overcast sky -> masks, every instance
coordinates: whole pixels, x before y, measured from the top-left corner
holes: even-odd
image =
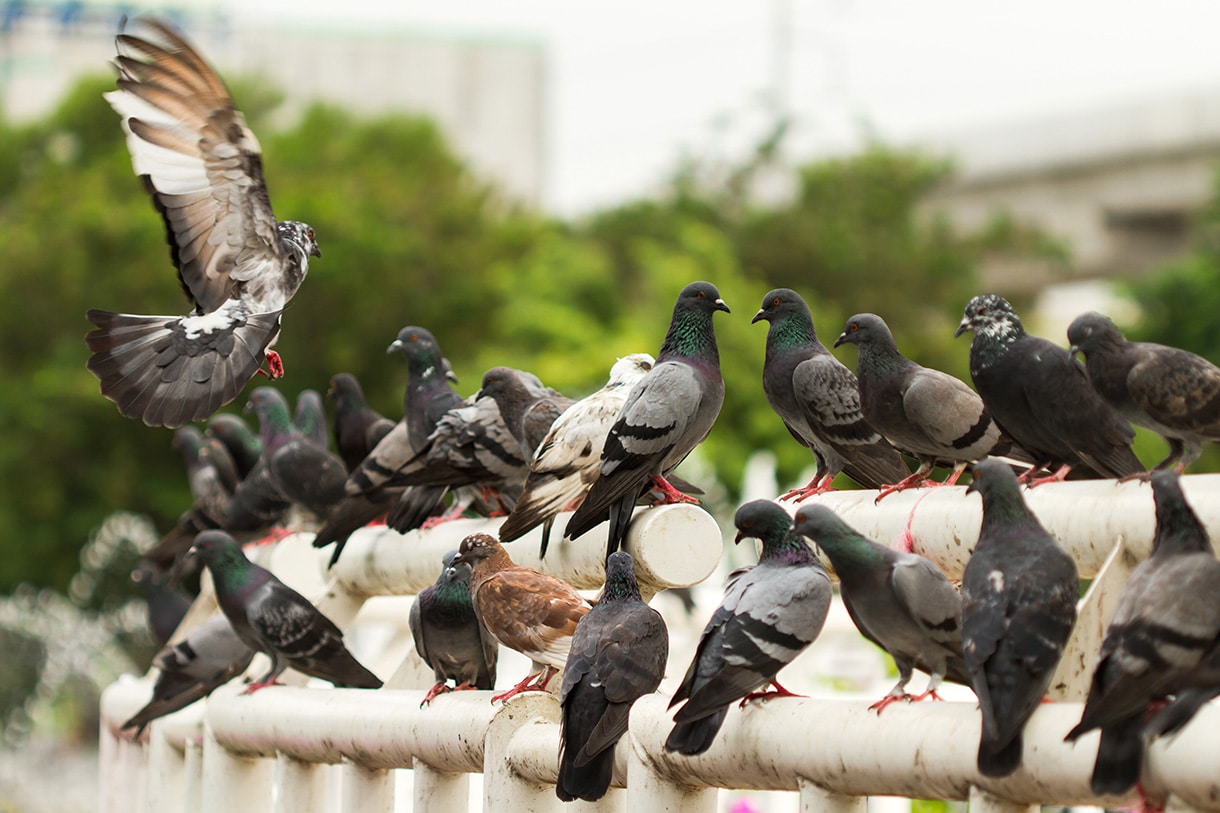
[[[1214,87],[1220,94],[1220,3],[1203,1],[1037,0],[1005,3],[964,0],[526,0],[432,0],[423,3],[387,0],[233,0],[234,17],[293,18],[296,23],[329,20],[397,23],[467,33],[530,37],[546,45],[550,69],[546,204],[569,213],[620,199],[660,180],[682,152],[750,142],[778,93],[797,122],[794,144],[803,156],[841,146],[869,131],[890,141],[1010,121],[1040,113],[1086,110],[1132,98],[1157,98]]]

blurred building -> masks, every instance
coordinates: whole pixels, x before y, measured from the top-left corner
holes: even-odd
[[[539,40],[498,35],[480,36],[424,31],[401,27],[313,26],[290,20],[274,28],[246,26],[227,17],[214,6],[196,4],[189,7],[166,7],[159,10],[184,32],[224,76],[266,76],[287,96],[280,114],[291,118],[315,100],[338,104],[362,114],[402,111],[426,115],[438,122],[460,155],[478,172],[495,181],[515,198],[537,206],[542,196],[546,53]],[[0,0],[0,112],[10,120],[28,120],[49,112],[81,75],[105,73],[115,53],[114,38],[121,20],[137,10],[123,3],[86,3],[75,0]],[[151,7],[141,2],[140,12]]]
[[[1189,251],[1196,236],[1191,226],[1213,194],[1216,162],[1220,157],[1220,96],[1214,90],[1050,116],[928,140],[924,144],[953,157],[957,170],[954,180],[935,193],[927,207],[947,213],[952,221],[966,228],[977,228],[998,212],[1008,212],[1016,221],[1033,225],[1068,244],[1072,256],[1067,266],[1049,263],[995,264],[985,270],[986,285],[997,290],[1029,292],[1068,282],[1138,275]]]

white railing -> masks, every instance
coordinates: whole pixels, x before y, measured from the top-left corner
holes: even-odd
[[[1028,493],[1029,504],[1093,582],[1081,605],[1079,622],[1052,689],[1053,703],[1040,706],[1026,729],[1025,759],[1019,772],[1003,780],[985,780],[974,768],[980,719],[974,702],[897,704],[880,716],[866,710],[873,697],[788,699],[734,708],[710,752],[695,758],[666,754],[661,745],[672,724],[662,694],[638,701],[616,760],[615,789],[602,802],[561,804],[554,795],[559,707],[553,695],[529,694],[492,706],[487,691],[444,694],[423,710],[418,705],[431,679],[403,635],[406,607],[365,601],[376,596],[410,596],[434,581],[442,554],[472,530],[494,530],[495,522],[465,521],[405,537],[380,528],[355,533],[333,574],[320,578],[329,551],[315,552],[302,534],[264,553],[267,564],[308,595],[354,636],[381,636],[380,649],[402,666],[373,659],[375,671],[392,675],[380,691],[285,687],[240,697],[237,684],[220,688],[209,700],[154,722],[141,743],[120,737],[116,728],[148,699],[148,681],[120,681],[102,694],[102,812],[320,811],[467,810],[471,774],[482,774],[483,809],[490,811],[558,810],[713,811],[719,787],[798,792],[800,810],[862,812],[868,795],[967,800],[980,811],[1030,810],[1040,805],[1125,805],[1136,797],[1096,799],[1087,788],[1098,735],[1067,745],[1062,737],[1079,719],[1098,644],[1122,582],[1150,548],[1154,522],[1148,486],[1092,482],[1046,485]],[[872,492],[839,492],[817,498],[875,539],[893,540],[911,518],[914,546],[957,579],[977,535],[980,501],[957,488],[897,494],[874,506]],[[697,583],[717,568],[724,542],[708,514],[685,505],[639,511],[628,541],[645,591]],[[1211,704],[1180,735],[1151,747],[1141,785],[1154,798],[1172,797],[1178,809],[1220,810],[1220,704]],[[600,588],[604,534],[553,546],[546,568],[584,590]],[[1220,474],[1184,478],[1184,492],[1214,536],[1220,532]],[[538,567],[536,536],[509,546],[518,562]],[[689,651],[671,657],[668,682],[681,677]],[[183,627],[210,610],[205,599]],[[502,662],[501,671],[514,682],[518,671]]]

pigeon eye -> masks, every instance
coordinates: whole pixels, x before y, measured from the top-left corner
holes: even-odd
[[[772,305],[777,307],[780,303],[780,299],[777,297],[772,300]]]

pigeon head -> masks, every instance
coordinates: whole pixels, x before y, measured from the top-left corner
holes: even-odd
[[[676,308],[701,310],[710,313],[716,311],[731,312],[728,306],[722,299],[716,286],[709,282],[699,281],[688,284],[681,292],[676,303]]]
[[[453,550],[446,553],[443,559],[443,567],[439,583],[446,586],[461,585],[465,584],[468,590],[471,573],[471,566],[464,562],[455,562],[459,554],[458,550]]]
[[[617,388],[627,385],[633,385],[645,373],[651,370],[654,363],[653,357],[645,353],[636,353],[618,359],[611,368],[607,384],[607,388]]]
[[[306,224],[295,221],[283,221],[276,224],[278,234],[281,240],[294,245],[303,253],[304,257],[314,257],[321,258],[321,252],[316,241],[314,230]]]
[[[821,505],[807,505],[798,510],[794,517],[794,527],[795,531],[821,547],[826,538],[843,530],[845,526],[841,519],[828,507]]]
[[[447,359],[443,358],[435,338],[427,329],[415,326],[408,326],[401,329],[396,338],[387,348],[386,353],[401,352],[406,360],[409,370],[424,379],[429,379],[436,373],[453,382],[458,380]]]
[[[1070,325],[1067,331],[1067,337],[1071,346],[1069,352],[1073,355],[1080,353],[1087,355],[1109,344],[1121,344],[1125,339],[1112,320],[1099,312],[1088,312],[1077,317]]]
[[[736,544],[746,538],[757,538],[763,543],[759,562],[778,559],[790,563],[801,563],[813,560],[813,554],[799,534],[795,532],[791,518],[785,510],[773,501],[760,499],[748,502],[739,507],[733,520],[737,529]]]
[[[1019,318],[1009,302],[996,294],[982,294],[972,298],[965,307],[963,317],[954,334],[955,338],[969,331],[978,335],[1005,341],[1019,337],[1024,332]]]
[[[601,601],[632,599],[640,600],[641,596],[633,566],[633,560],[630,554],[625,551],[617,551],[609,555],[606,561],[606,582]]]
[[[243,410],[246,414],[252,412],[259,418],[260,430],[264,445],[270,445],[275,439],[285,437],[292,429],[287,402],[282,394],[274,388],[269,386],[255,388]]]
[[[476,394],[476,398],[493,397],[500,403],[500,399],[507,396],[526,395],[525,387],[517,371],[512,368],[500,366],[491,368],[484,374],[479,392]]]
[[[217,530],[210,530],[199,533],[196,537],[193,544],[189,551],[191,555],[200,558],[215,573],[218,568],[222,569],[233,565],[248,564],[248,561],[235,539],[226,532]]]
[[[203,444],[203,435],[196,427],[188,425],[179,428],[174,431],[172,443],[172,448],[182,453],[184,457],[193,458],[197,457],[202,450]]]
[[[502,546],[491,536],[481,533],[477,533],[466,536],[461,542],[457,556],[450,560],[449,567],[466,564],[473,568],[479,562],[490,558],[498,554],[507,555]]]
[[[1016,477],[1010,465],[1001,459],[988,457],[974,464],[970,470],[973,480],[966,488],[967,493],[979,493],[985,506],[993,495],[1013,496],[1020,500],[1020,492]]]
[[[803,299],[793,290],[786,288],[778,288],[767,293],[763,298],[760,308],[751,320],[751,324],[761,321],[773,322],[779,319],[795,314],[807,312],[807,307]]]
[[[861,313],[848,319],[843,330],[834,343],[835,348],[846,343],[854,344],[861,348],[875,346],[887,347],[896,349],[896,345],[892,334],[888,326],[880,316],[870,313]]]
[[[328,401],[334,404],[360,402],[364,401],[362,390],[356,378],[349,373],[342,372],[333,376],[329,383],[326,395]]]
[[[1156,512],[1156,529],[1153,545],[1154,553],[1162,549],[1177,550],[1211,551],[1210,540],[1206,530],[1184,497],[1178,473],[1171,468],[1153,471],[1150,479]]]

